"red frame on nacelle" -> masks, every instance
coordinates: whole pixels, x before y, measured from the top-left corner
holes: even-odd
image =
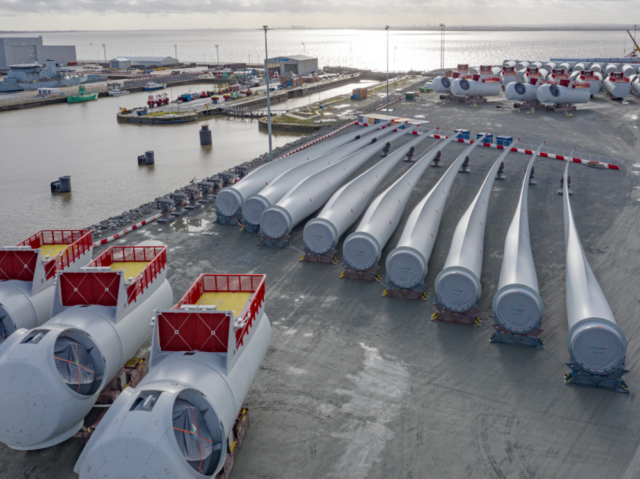
[[[248,306],[244,310],[239,320],[241,326],[235,330],[236,349],[243,345],[244,340],[264,303],[265,293],[265,275],[211,274],[204,274],[199,277],[171,311],[160,313],[158,319],[159,346],[162,351],[196,351],[226,353],[231,345],[226,344],[229,337],[229,330],[232,326],[233,317],[227,313],[202,309],[191,311],[179,309],[185,305],[195,305],[202,295],[209,292],[228,292],[235,293],[246,292],[253,293]]]
[[[29,247],[32,251],[26,250],[22,251],[10,250],[0,251],[0,280],[12,280],[33,281],[36,265],[37,249],[44,245],[51,244],[63,244],[70,245],[61,254],[45,263],[45,274],[47,280],[55,276],[57,272],[62,271],[92,248],[92,230],[42,230],[16,245],[20,247]]]

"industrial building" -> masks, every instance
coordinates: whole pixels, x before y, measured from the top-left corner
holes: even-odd
[[[133,67],[156,67],[174,65],[178,63],[178,59],[168,56],[119,56],[109,61],[110,68],[125,69]]]
[[[37,63],[44,64],[46,60],[52,60],[58,63],[63,63],[76,62],[76,50],[75,46],[44,46],[42,36],[38,37],[8,37],[0,38],[0,71],[8,71],[11,65],[27,63]]]
[[[267,59],[268,67],[269,71],[278,71],[280,75],[284,75],[290,72],[294,73],[300,76],[309,74],[318,70],[318,59],[310,56],[302,55],[295,55],[291,56],[281,56]]]

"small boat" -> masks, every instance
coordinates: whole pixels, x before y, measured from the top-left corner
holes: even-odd
[[[144,91],[151,91],[163,89],[167,86],[164,84],[159,84],[154,82],[150,82],[144,87]]]
[[[127,95],[131,92],[124,90],[124,91],[117,88],[115,88],[110,91],[109,91],[108,95],[112,97]]]
[[[98,99],[98,92],[91,93],[87,93],[84,86],[80,86],[79,91],[77,95],[67,95],[67,103],[77,103],[90,101]]]

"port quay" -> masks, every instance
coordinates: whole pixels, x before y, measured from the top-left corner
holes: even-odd
[[[204,155],[223,156],[209,174],[193,173],[187,157],[177,167],[194,179],[186,183],[177,173],[171,187],[129,205],[123,214],[69,224],[69,213],[46,225],[29,224],[29,232],[0,247],[0,478],[94,479],[227,478],[636,478],[640,476],[639,334],[640,138],[640,64],[636,57],[496,58],[492,65],[450,65],[436,70],[391,72],[322,65],[311,55],[276,56],[261,63],[178,62],[176,55],[164,57],[120,56],[105,62],[19,60],[0,84],[0,119],[78,110],[86,121],[106,121],[123,136],[158,135],[129,155],[123,177],[140,173],[151,183],[171,156],[159,137],[172,135]],[[43,185],[59,209],[79,203],[86,178],[63,163]],[[129,194],[120,184],[103,200]],[[225,134],[233,138],[233,149],[221,153]],[[66,46],[50,54],[71,55]]]

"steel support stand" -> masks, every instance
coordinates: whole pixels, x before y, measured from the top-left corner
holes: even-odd
[[[377,271],[381,268],[378,266],[373,266],[366,270],[357,270],[349,266],[344,263],[340,263],[343,269],[340,278],[343,278],[352,280],[367,281],[372,282],[381,279],[380,275],[377,274]]]
[[[425,284],[421,283],[410,289],[402,287],[387,279],[387,283],[388,287],[383,293],[383,297],[388,297],[398,299],[403,299],[423,301],[427,301],[427,295],[423,291]]]
[[[564,376],[565,385],[589,388],[603,389],[622,393],[626,394],[630,394],[627,384],[621,377],[629,371],[621,369],[602,375],[597,375],[583,370],[576,364],[572,362],[567,364],[572,371]]]
[[[476,307],[470,309],[464,312],[456,312],[449,310],[439,303],[435,303],[435,307],[437,312],[432,315],[432,321],[455,324],[478,326],[482,325],[482,320],[476,315],[480,313],[480,309]]]
[[[338,259],[336,257],[337,250],[333,249],[322,254],[317,254],[311,252],[303,247],[304,253],[300,261],[303,262],[323,264],[331,264],[338,263]]]
[[[267,236],[262,233],[259,233],[260,241],[257,245],[263,246],[267,246],[279,248],[288,248],[291,246],[289,242],[290,235],[284,235],[278,238],[271,238]]]
[[[537,328],[527,333],[519,334],[508,331],[501,326],[495,323],[491,326],[495,331],[490,338],[490,343],[504,344],[517,346],[530,347],[537,349],[543,349],[543,340],[538,337],[543,331],[543,330]]]

